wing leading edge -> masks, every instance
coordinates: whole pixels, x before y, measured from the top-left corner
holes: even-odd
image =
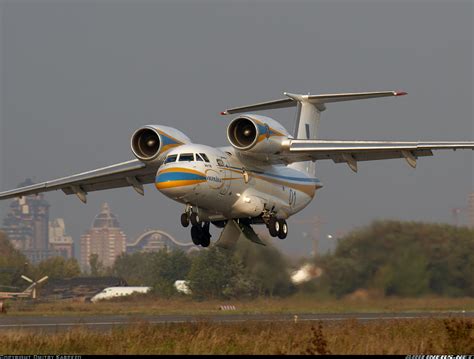
[[[325,140],[290,140],[288,152],[280,154],[282,160],[288,163],[315,160],[331,159],[336,163],[347,163],[353,171],[357,172],[357,161],[363,161],[382,160],[396,158],[405,158],[412,167],[416,167],[416,161],[418,157],[433,155],[433,150],[444,150],[470,149],[474,150],[474,141],[452,142],[448,141],[432,142],[406,142],[384,141],[349,141],[343,140],[339,141]]]
[[[61,189],[66,195],[76,194],[82,202],[86,203],[86,196],[88,192],[122,187],[131,186],[140,194],[144,194],[143,184],[154,183],[157,167],[148,165],[138,160],[132,160],[101,168],[61,178],[32,185],[3,192],[0,192],[0,200],[36,194]]]

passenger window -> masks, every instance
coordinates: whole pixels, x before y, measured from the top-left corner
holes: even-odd
[[[217,163],[218,165],[223,167],[224,166],[224,162],[220,159],[217,159]]]
[[[194,154],[192,153],[182,153],[181,155],[180,153],[179,161],[194,161]]]
[[[164,163],[165,164],[172,162],[175,162],[177,158],[177,155],[171,155],[167,157]]]
[[[204,153],[200,153],[201,157],[205,160],[204,161],[209,163],[210,162],[206,154]]]
[[[202,157],[197,153],[195,154],[196,156],[196,161],[204,161]]]

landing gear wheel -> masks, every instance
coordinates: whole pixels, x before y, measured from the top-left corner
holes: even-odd
[[[201,246],[205,248],[209,246],[210,244],[210,235],[208,234],[204,234],[201,239]]]
[[[191,213],[190,217],[190,221],[193,226],[198,226],[196,225],[200,224],[200,220],[197,214],[198,213],[192,212],[194,213]]]
[[[180,220],[183,227],[188,227],[190,222],[189,217],[187,213],[183,213],[181,216]]]
[[[211,235],[209,231],[210,226],[210,222],[205,222],[203,226],[201,228],[201,246],[204,247],[204,248],[209,246],[210,245],[210,241]]]
[[[202,244],[201,243],[201,234],[202,230],[200,226],[194,226],[194,224],[191,228],[191,236],[193,244],[198,245]]]
[[[280,226],[278,233],[278,237],[281,239],[285,239],[287,237],[288,231],[288,226],[285,220],[280,220],[278,221]]]
[[[279,232],[280,226],[279,222],[274,218],[273,217],[269,219],[268,223],[267,227],[268,225],[269,232],[272,237],[276,237],[277,236]]]
[[[191,228],[191,232],[192,242],[196,245],[200,245],[203,247],[207,247],[210,245],[210,241],[211,235],[209,232],[209,222],[205,222],[204,225],[200,224],[194,225]]]

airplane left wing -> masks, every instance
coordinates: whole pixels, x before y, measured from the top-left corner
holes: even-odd
[[[331,159],[336,163],[347,163],[353,171],[357,172],[357,161],[365,161],[382,160],[396,158],[405,158],[412,167],[416,167],[416,162],[418,157],[433,155],[433,150],[441,150],[474,149],[474,141],[456,142],[442,141],[444,142],[405,142],[383,141],[349,141],[343,140],[339,141],[325,140],[290,140],[288,150],[279,155],[280,160],[287,163]]]
[[[157,169],[157,165],[148,165],[136,159],[105,167],[53,180],[40,183],[3,192],[0,192],[0,200],[24,196],[61,189],[66,195],[76,194],[81,201],[85,203],[88,192],[122,187],[131,186],[140,194],[144,193],[143,185],[154,182]]]

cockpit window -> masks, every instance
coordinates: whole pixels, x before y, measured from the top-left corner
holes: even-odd
[[[180,153],[179,161],[194,161],[194,154],[192,153],[182,153],[181,155]]]
[[[200,154],[196,153],[195,156],[196,154],[196,161],[204,161],[202,157],[201,158]]]
[[[175,162],[177,158],[177,155],[171,155],[167,157],[164,163],[164,164],[172,162]]]
[[[206,154],[204,153],[200,153],[200,155],[204,160],[204,161],[209,163],[210,162]]]

